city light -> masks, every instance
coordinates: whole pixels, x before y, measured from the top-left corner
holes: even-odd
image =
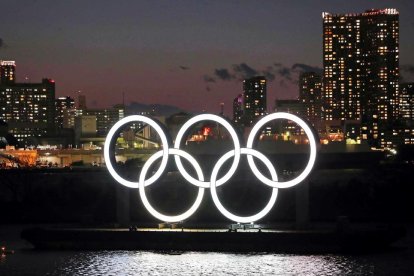
[[[224,126],[229,133],[233,141],[234,146],[235,156],[232,165],[227,173],[221,178],[217,182],[217,187],[229,180],[236,170],[238,165],[240,161],[240,144],[238,136],[231,124],[228,121],[221,117],[213,114],[202,114],[192,118],[185,123],[180,129],[175,140],[174,148],[179,149],[181,143],[187,130],[193,125],[201,121],[213,121],[218,123]],[[175,156],[175,160],[177,168],[184,178],[189,182],[195,185],[206,188],[210,187],[210,183],[204,183],[192,177],[185,169],[179,157],[180,156]]]
[[[309,160],[304,170],[300,175],[293,179],[285,182],[280,182],[271,180],[265,177],[258,169],[252,156],[248,154],[247,159],[249,164],[252,170],[256,177],[266,184],[272,187],[279,188],[288,188],[298,184],[304,180],[308,176],[312,169],[315,163],[316,157],[316,141],[312,131],[309,127],[303,120],[296,116],[288,113],[274,113],[266,116],[259,120],[255,125],[251,131],[248,138],[246,147],[250,149],[253,147],[254,140],[258,132],[268,123],[273,120],[282,119],[286,119],[294,122],[298,124],[305,132],[309,139],[310,153]]]

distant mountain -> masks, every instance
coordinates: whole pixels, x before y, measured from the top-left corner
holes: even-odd
[[[158,104],[146,104],[135,102],[131,102],[130,104],[126,106],[126,110],[128,114],[138,114],[142,112],[148,112],[156,114],[154,115],[169,116],[176,113],[183,112],[184,110],[175,106]]]

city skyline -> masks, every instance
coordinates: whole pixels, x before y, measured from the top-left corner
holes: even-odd
[[[412,108],[412,90],[408,87],[401,98],[399,85],[406,79],[400,77],[400,71],[407,71],[405,67],[400,65],[400,15],[398,10],[394,8],[366,10],[360,13],[322,13],[323,23],[322,35],[323,39],[323,69],[303,64],[294,64],[290,70],[281,63],[275,63],[264,70],[255,70],[245,63],[233,65],[232,69],[215,69],[214,75],[203,75],[204,82],[216,85],[217,80],[243,82],[243,93],[232,100],[233,120],[241,127],[247,127],[274,108],[268,105],[268,97],[272,102],[272,93],[268,91],[268,84],[276,80],[277,74],[297,85],[299,92],[296,103],[276,104],[281,99],[275,99],[275,108],[294,108],[315,127],[324,143],[333,140],[356,144],[366,141],[374,148],[392,148],[401,143],[412,144],[412,121],[402,120],[404,115],[399,111],[400,103],[406,106],[409,113]],[[42,83],[51,84],[52,89],[40,87],[26,78],[24,82],[18,83],[15,61],[1,61],[1,80],[0,85],[3,103],[0,116],[9,126],[10,132],[16,135],[19,141],[28,140],[31,136],[40,137],[58,133],[58,129],[76,129],[75,140],[79,142],[84,124],[92,127],[86,132],[100,136],[105,135],[111,126],[125,115],[148,111],[132,111],[125,103],[125,94],[122,90],[122,106],[112,102],[113,110],[93,110],[96,106],[88,104],[86,92],[77,91],[79,111],[75,110],[75,101],[69,97],[59,97],[55,91],[56,80],[43,78]],[[225,101],[219,102],[221,116],[225,116]],[[287,125],[284,131],[288,137],[292,127]],[[154,115],[162,115],[153,107],[150,112]],[[184,103],[192,100],[192,95],[186,95]],[[190,70],[190,67],[181,66],[181,70]],[[292,131],[300,135],[300,131]],[[209,112],[203,108],[202,112]],[[22,127],[22,123],[29,124]],[[198,108],[194,103],[193,108]]]
[[[108,107],[123,100],[123,92],[127,104],[134,102],[149,104],[159,103],[173,105],[189,111],[203,111],[219,113],[220,103],[225,102],[224,113],[229,116],[232,110],[232,99],[242,92],[242,79],[256,75],[265,75],[268,80],[268,110],[272,109],[275,98],[288,99],[298,97],[298,76],[301,71],[322,70],[322,12],[341,13],[359,13],[372,8],[395,8],[400,11],[401,39],[401,74],[405,81],[413,81],[414,55],[409,49],[413,42],[414,21],[407,12],[414,5],[408,1],[379,1],[374,4],[366,1],[348,3],[324,3],[314,0],[312,4],[294,3],[269,3],[261,2],[237,4],[233,2],[217,3],[202,3],[180,2],[172,7],[166,2],[151,3],[143,2],[136,8],[133,3],[121,5],[107,2],[97,15],[92,15],[94,3],[85,4],[82,11],[68,3],[53,3],[46,1],[41,3],[7,3],[4,9],[12,12],[3,15],[0,21],[5,30],[0,37],[0,60],[17,60],[17,82],[38,82],[44,77],[56,79],[56,96],[71,96],[76,98],[76,91],[81,90],[87,97],[89,107]],[[9,14],[16,16],[22,20],[12,20]]]

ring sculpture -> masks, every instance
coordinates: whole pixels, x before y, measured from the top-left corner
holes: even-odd
[[[300,118],[292,114],[279,112],[270,114],[259,120],[250,132],[245,149],[241,148],[239,139],[234,129],[228,121],[216,115],[210,114],[204,114],[196,116],[187,121],[178,132],[173,148],[169,148],[167,137],[162,128],[156,121],[148,117],[140,115],[135,115],[126,117],[117,122],[110,130],[105,141],[104,152],[104,157],[108,171],[116,181],[125,186],[132,188],[138,188],[141,199],[145,207],[153,216],[162,221],[167,222],[177,222],[182,221],[188,218],[197,210],[201,203],[206,188],[210,189],[211,195],[214,203],[218,209],[224,216],[233,221],[239,223],[249,223],[257,221],[264,217],[272,208],[276,201],[278,188],[288,188],[296,185],[305,179],[311,171],[314,165],[316,157],[316,140],[309,126]],[[268,158],[258,151],[252,148],[255,137],[262,127],[269,122],[278,119],[286,119],[297,123],[305,132],[309,139],[310,151],[309,161],[302,173],[295,178],[291,180],[283,182],[279,181],[274,167]],[[120,176],[115,170],[111,161],[111,144],[114,137],[120,130],[121,127],[132,122],[142,122],[152,127],[158,134],[161,140],[162,146],[162,150],[155,153],[147,160],[142,169],[137,182],[128,181]],[[254,175],[263,183],[273,188],[270,199],[265,208],[256,214],[251,216],[238,216],[233,214],[224,208],[219,199],[217,193],[216,188],[225,183],[232,177],[238,166],[241,155],[247,155],[248,163]],[[226,128],[233,140],[234,149],[224,154],[217,162],[213,168],[210,181],[205,181],[203,173],[201,168],[197,161],[188,153],[180,149],[180,145],[186,131],[197,122],[206,120],[217,122]],[[193,204],[188,210],[181,214],[174,216],[170,216],[162,214],[153,208],[146,197],[145,191],[145,187],[150,185],[159,179],[166,167],[169,155],[173,155],[179,171],[186,180],[199,188],[197,197]],[[233,162],[228,172],[217,180],[219,170],[226,161],[234,156]],[[259,159],[268,169],[271,177],[270,179],[263,175],[257,167],[253,157]],[[186,170],[181,162],[181,158],[186,159],[194,168],[198,178],[192,177]],[[161,157],[161,163],[158,169],[150,178],[146,179],[146,176],[152,164]]]

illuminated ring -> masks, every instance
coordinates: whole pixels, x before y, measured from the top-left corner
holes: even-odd
[[[145,123],[151,126],[158,134],[162,142],[163,151],[163,157],[160,166],[157,171],[152,177],[145,181],[145,184],[148,185],[156,181],[161,175],[165,169],[167,164],[168,158],[168,141],[166,136],[164,132],[158,123],[151,119],[147,117],[139,115],[133,115],[124,118],[117,122],[110,130],[106,138],[104,146],[104,157],[106,165],[109,171],[113,178],[123,185],[132,188],[138,188],[138,182],[129,181],[121,177],[115,170],[111,162],[110,153],[110,145],[112,140],[119,129],[124,125],[131,122],[137,121]]]
[[[254,215],[245,217],[238,216],[231,213],[222,205],[218,197],[216,189],[216,180],[219,170],[226,160],[230,159],[234,154],[234,150],[228,152],[219,159],[213,169],[210,181],[212,182],[210,188],[213,201],[218,209],[224,216],[233,221],[239,223],[249,223],[257,221],[264,217],[272,208],[275,204],[278,192],[278,188],[273,188],[271,197],[267,205],[258,213]],[[241,154],[245,154],[249,156],[254,156],[262,161],[268,168],[272,178],[275,181],[277,181],[277,175],[275,170],[273,166],[269,160],[265,156],[259,152],[255,150],[246,148],[241,148]]]
[[[233,154],[235,157],[232,165],[229,170],[221,179],[217,180],[216,186],[220,186],[229,180],[232,176],[236,170],[240,160],[240,144],[239,139],[234,129],[230,123],[223,118],[219,116],[211,114],[203,114],[194,117],[187,121],[181,128],[178,133],[175,141],[174,148],[179,149],[181,141],[186,131],[194,124],[200,121],[208,120],[216,122],[220,124],[225,127],[230,134],[233,140],[234,146]],[[175,156],[177,168],[186,180],[194,185],[205,188],[210,188],[210,182],[200,181],[189,175],[183,166],[179,156]]]
[[[258,178],[264,183],[272,187],[279,188],[288,188],[298,184],[302,181],[308,176],[312,169],[315,163],[316,157],[316,141],[312,131],[309,127],[303,120],[296,116],[291,114],[287,113],[280,112],[267,115],[258,121],[251,131],[248,138],[247,143],[247,148],[252,149],[254,139],[257,133],[264,125],[270,121],[278,119],[286,119],[294,122],[298,124],[304,130],[307,135],[309,139],[310,149],[310,155],[308,163],[304,170],[300,175],[293,179],[288,181],[284,182],[273,181],[265,177],[257,168],[252,156],[248,155],[247,158],[249,164],[254,174]]]
[[[174,216],[170,216],[162,214],[154,209],[149,202],[146,196],[144,187],[146,186],[144,183],[146,175],[151,165],[159,158],[163,155],[163,151],[159,151],[154,154],[147,160],[142,169],[139,178],[139,193],[142,201],[144,205],[151,215],[162,221],[167,222],[177,222],[182,221],[190,217],[199,207],[201,203],[204,193],[204,188],[199,187],[198,195],[193,205],[185,212],[179,215]],[[203,174],[201,168],[197,162],[193,162],[194,158],[189,154],[184,151],[177,149],[169,149],[167,154],[177,155],[182,157],[188,160],[193,166],[196,171],[198,177],[202,182],[204,179]]]

